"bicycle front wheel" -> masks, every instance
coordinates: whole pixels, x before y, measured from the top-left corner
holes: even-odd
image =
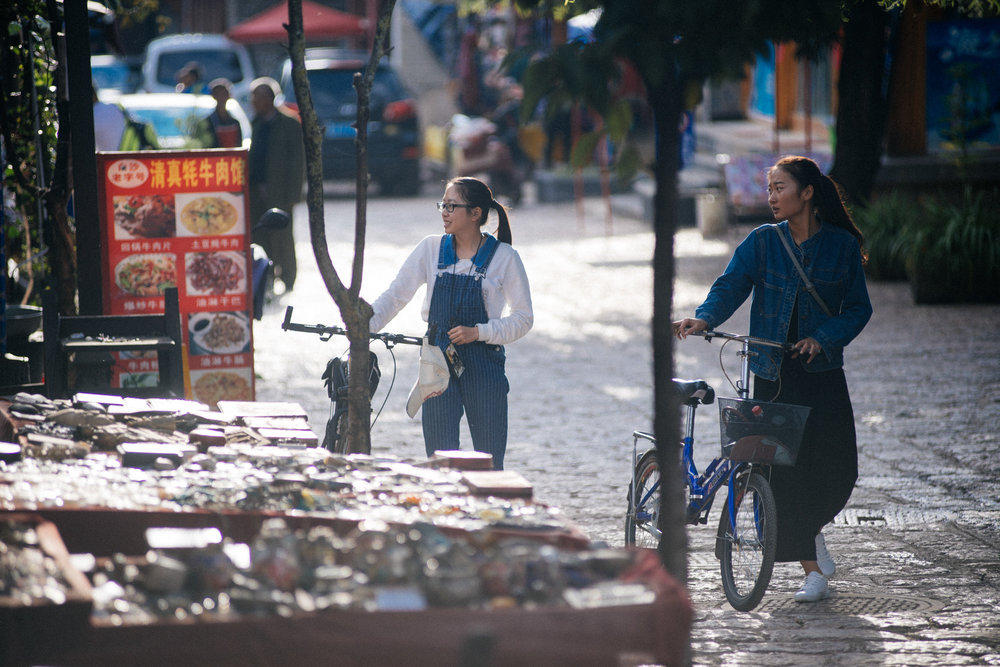
[[[660,474],[655,449],[644,453],[640,458],[633,473],[634,477],[634,485],[630,485],[628,496],[628,511],[626,516],[625,537],[625,545],[657,549],[661,535],[658,525],[660,506]]]
[[[325,436],[322,445],[328,451],[339,454],[345,454],[347,447],[348,412],[346,409],[340,410],[334,408],[330,417],[326,425]]]
[[[348,411],[344,410],[336,417],[335,424],[334,446],[331,450],[335,453],[342,454],[347,454],[348,437],[347,439],[348,425]]]
[[[730,521],[729,505],[728,501],[721,515],[718,537],[721,541],[720,560],[723,586],[727,599],[734,609],[741,611],[750,611],[759,604],[771,579],[777,543],[776,505],[770,485],[764,477],[756,473],[744,474],[736,479],[734,484],[735,500],[734,515]]]

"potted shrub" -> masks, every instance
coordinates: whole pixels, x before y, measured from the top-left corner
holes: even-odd
[[[967,187],[962,197],[957,201],[942,199],[930,200],[901,236],[908,249],[906,256],[906,271],[910,281],[914,300],[918,304],[965,302],[1000,302],[1000,217],[997,213],[1000,196],[997,190],[975,192]]]
[[[905,262],[908,251],[907,236],[907,229],[920,215],[919,207],[913,199],[897,191],[893,191],[876,199],[864,207],[860,207],[853,212],[855,221],[865,238],[865,249],[868,254],[868,261],[864,268],[869,277],[876,280],[901,281],[907,278]]]

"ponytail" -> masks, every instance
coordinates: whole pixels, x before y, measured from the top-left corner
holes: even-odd
[[[864,238],[845,205],[841,188],[828,176],[822,172],[814,160],[799,156],[787,156],[780,159],[770,170],[781,169],[791,175],[801,189],[811,185],[814,190],[813,200],[818,218],[825,224],[830,224],[848,231],[855,237],[864,256],[863,246]]]
[[[498,216],[498,224],[497,237],[499,241],[510,244],[512,238],[508,213],[505,207],[495,199],[492,192],[488,186],[478,179],[470,177],[457,177],[449,181],[447,185],[457,187],[466,201],[470,206],[480,208],[483,212],[483,217],[479,224],[482,228],[486,223],[491,209],[496,209]]]
[[[512,244],[512,239],[508,213],[505,207],[494,199],[491,204],[496,210],[498,214],[498,222],[497,237],[499,241],[509,244]]]

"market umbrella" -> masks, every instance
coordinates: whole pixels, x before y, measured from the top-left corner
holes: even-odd
[[[302,0],[302,7],[304,34],[305,39],[322,40],[365,35],[367,28],[367,19],[336,10],[308,0]],[[286,2],[281,2],[275,6],[236,25],[226,33],[232,40],[243,43],[256,43],[282,41],[288,36],[283,24],[288,23],[288,11]]]

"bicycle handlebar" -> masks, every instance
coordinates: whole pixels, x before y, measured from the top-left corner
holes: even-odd
[[[347,330],[341,327],[319,324],[306,324],[291,322],[293,306],[287,306],[282,326],[283,330],[317,334],[322,341],[327,341],[334,335],[340,335],[347,336]],[[369,333],[369,338],[373,340],[379,340],[387,345],[394,344],[422,345],[422,338],[400,334],[382,333]]]
[[[713,330],[705,330],[703,331],[694,332],[688,335],[703,337],[708,343],[714,338],[719,338],[725,340],[731,340],[740,342],[778,348],[784,350],[789,350],[793,348],[792,343],[781,343],[748,335],[742,335]]]

